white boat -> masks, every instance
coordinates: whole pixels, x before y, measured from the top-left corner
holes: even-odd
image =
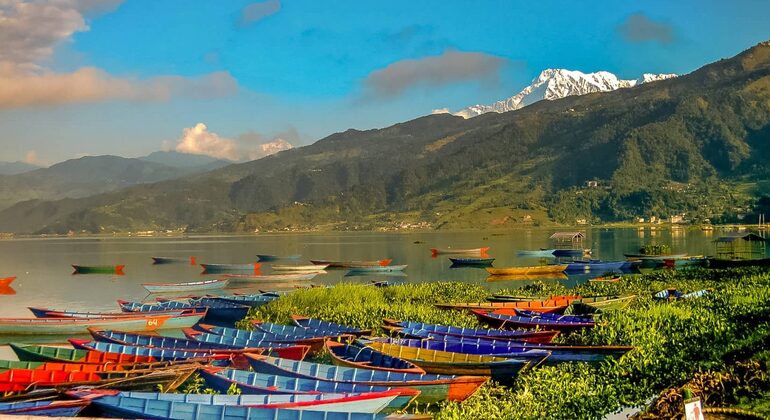
[[[384,266],[362,267],[356,267],[350,268],[349,273],[372,273],[395,272],[400,272],[404,270],[408,265],[393,265],[391,266]]]
[[[288,272],[299,273],[297,272],[306,273],[316,273],[321,274],[326,273],[325,270],[328,266],[328,264],[322,264],[318,265],[272,265],[271,268],[275,271]]]
[[[229,282],[229,279],[215,279],[211,280],[183,283],[170,283],[166,284],[160,283],[146,283],[141,285],[149,292],[152,293],[180,292],[206,290],[217,290],[225,288]]]

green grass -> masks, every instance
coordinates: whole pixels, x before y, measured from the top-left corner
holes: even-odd
[[[766,373],[768,357],[762,355],[770,340],[770,271],[757,269],[719,271],[701,269],[678,271],[663,271],[625,278],[620,284],[584,284],[570,291],[560,285],[540,283],[513,291],[519,295],[541,296],[572,293],[584,296],[637,293],[637,298],[626,310],[605,312],[593,330],[558,338],[561,342],[600,345],[633,345],[635,349],[619,360],[611,360],[597,366],[574,363],[540,368],[520,375],[510,388],[488,383],[476,395],[461,403],[445,403],[431,409],[438,419],[579,418],[599,418],[624,406],[636,406],[669,388],[683,386],[699,372],[728,372],[737,361],[755,359],[760,370]],[[436,282],[379,288],[348,284],[298,291],[256,310],[250,317],[277,322],[288,322],[290,314],[299,314],[382,332],[379,328],[383,317],[470,327],[479,326],[475,318],[461,312],[437,310],[432,303],[482,300],[489,295],[483,287],[461,283]],[[719,405],[742,405],[770,415],[763,382],[749,385],[749,390],[741,395],[720,397]],[[694,300],[665,303],[652,300],[653,293],[668,287],[689,291],[711,288],[715,291],[709,296]]]

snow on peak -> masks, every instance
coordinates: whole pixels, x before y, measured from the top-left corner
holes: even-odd
[[[538,77],[533,80],[531,84],[516,95],[489,105],[477,104],[458,111],[454,114],[465,118],[469,118],[489,112],[505,112],[518,109],[544,99],[552,100],[574,95],[582,95],[590,93],[611,91],[622,88],[632,87],[638,84],[647,83],[676,77],[676,74],[655,74],[645,73],[637,80],[627,80],[619,79],[615,74],[605,71],[600,71],[592,73],[584,73],[579,71],[563,69],[546,69],[541,72]]]

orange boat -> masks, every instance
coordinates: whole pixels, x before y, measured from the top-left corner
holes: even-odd
[[[471,310],[479,310],[494,311],[498,309],[510,309],[514,308],[539,312],[560,312],[565,310],[570,304],[572,300],[566,299],[558,299],[554,300],[550,299],[549,300],[537,301],[496,302],[455,303],[453,304],[436,304],[435,306],[442,309]]]
[[[0,288],[7,287],[16,279],[16,276],[12,276],[8,277],[0,278]]]

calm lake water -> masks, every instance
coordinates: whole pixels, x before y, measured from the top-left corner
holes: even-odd
[[[140,284],[147,282],[185,282],[217,277],[212,275],[202,275],[200,267],[187,264],[152,265],[151,256],[187,257],[196,255],[198,262],[223,263],[247,263],[256,261],[256,254],[302,255],[304,259],[361,260],[392,258],[394,264],[407,264],[406,277],[362,276],[348,277],[342,270],[333,270],[312,280],[317,284],[334,284],[339,282],[368,283],[372,280],[386,279],[410,282],[423,282],[446,280],[476,283],[494,290],[516,287],[531,283],[536,280],[524,280],[488,282],[486,271],[476,268],[452,268],[446,256],[431,258],[430,247],[470,248],[489,246],[496,267],[539,264],[537,259],[517,257],[517,251],[553,247],[548,238],[554,230],[540,229],[527,229],[504,232],[346,233],[266,234],[242,236],[199,236],[160,238],[69,238],[0,240],[0,277],[14,275],[18,277],[12,285],[15,295],[0,295],[0,317],[29,317],[28,306],[62,309],[101,311],[117,311],[116,299],[141,300],[149,297]],[[713,254],[712,233],[699,230],[588,229],[584,247],[593,249],[593,257],[606,260],[623,259],[624,252],[636,252],[641,245],[654,241],[671,245],[673,252],[687,252],[693,255]],[[125,275],[72,275],[71,264],[125,264]],[[582,275],[548,281],[558,281],[570,286],[586,281],[589,276]],[[270,274],[269,263],[265,263],[262,270],[263,274]],[[0,336],[0,342],[9,340]]]

